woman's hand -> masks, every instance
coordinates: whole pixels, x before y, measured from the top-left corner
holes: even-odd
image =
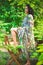
[[[22,29],[22,27],[18,27],[18,29]]]

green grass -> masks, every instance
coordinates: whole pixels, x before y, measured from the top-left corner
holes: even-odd
[[[10,56],[8,52],[4,52],[0,51],[0,65],[7,65],[8,62],[10,58]],[[16,65],[13,61],[11,65]]]

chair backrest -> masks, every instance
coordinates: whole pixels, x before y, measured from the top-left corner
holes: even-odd
[[[8,36],[6,34],[5,38],[4,42],[5,40],[5,45],[10,44],[8,38]]]

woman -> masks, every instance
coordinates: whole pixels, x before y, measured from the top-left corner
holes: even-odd
[[[19,45],[18,44],[17,40],[16,39],[16,34],[19,34],[18,29],[19,31],[23,30],[21,31],[25,30],[26,32],[27,34],[28,32],[29,42],[24,45],[31,46],[28,48],[32,48],[35,47],[34,37],[33,30],[34,23],[33,18],[33,11],[31,7],[29,7],[31,6],[27,4],[25,8],[26,17],[24,19],[21,27],[15,28],[11,28],[11,32],[12,36],[15,46]],[[28,62],[29,64],[29,60],[26,64],[27,65],[28,64],[29,65]],[[22,36],[22,31],[21,34]]]

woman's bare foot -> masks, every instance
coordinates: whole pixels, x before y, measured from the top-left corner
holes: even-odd
[[[29,59],[25,65],[30,65],[30,62]]]

